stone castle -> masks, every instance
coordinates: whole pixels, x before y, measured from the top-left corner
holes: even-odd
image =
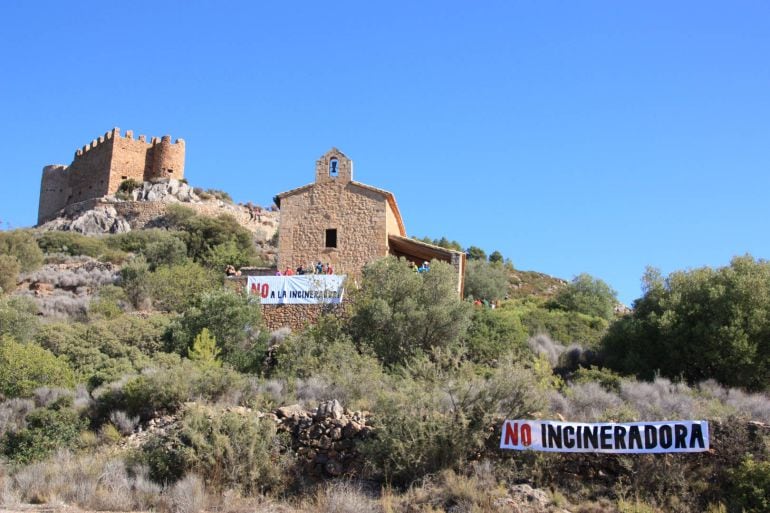
[[[132,179],[138,182],[151,181],[167,178],[182,179],[184,175],[185,147],[184,139],[177,139],[173,144],[169,135],[160,138],[152,137],[149,142],[143,134],[135,140],[132,131],[127,131],[125,137],[121,136],[119,127],[112,130],[76,151],[73,162],[68,166],[60,165],[50,165],[43,168],[38,216],[38,225],[55,218],[59,212],[66,207],[88,200],[114,194],[124,180]]]

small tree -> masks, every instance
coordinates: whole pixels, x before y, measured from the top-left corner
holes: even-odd
[[[221,351],[216,344],[216,338],[210,335],[208,328],[204,327],[195,338],[191,347],[188,351],[188,358],[202,366],[221,366],[221,362],[217,359]]]
[[[21,265],[15,256],[0,254],[0,294],[7,294],[13,292],[18,282],[19,274],[21,269]]]
[[[489,255],[489,262],[492,263],[498,263],[502,264],[504,260],[503,254],[496,250],[497,251],[495,251]]]
[[[37,269],[43,263],[43,253],[33,235],[29,230],[12,230],[14,231],[0,232],[0,255],[8,255],[16,258],[20,265],[21,271],[28,272]]]
[[[464,284],[464,295],[479,299],[495,300],[503,298],[508,291],[509,283],[507,272],[504,267],[498,264],[491,264],[483,260],[472,260],[467,263]]]
[[[554,306],[569,311],[573,311],[606,319],[612,319],[617,300],[616,293],[607,283],[588,274],[584,273],[574,278],[572,282],[558,293],[553,302]]]
[[[399,260],[391,256],[371,263],[363,271],[362,287],[358,294],[350,324],[351,334],[356,343],[372,349],[386,366],[402,363],[418,353],[430,353],[433,348],[453,346],[462,338],[469,324],[471,305],[460,300],[456,290],[456,274],[453,267],[443,262],[433,261],[429,272],[415,274],[405,259]]]
[[[474,246],[470,246],[466,252],[468,259],[473,260],[486,260],[487,256],[484,250],[478,247]]]

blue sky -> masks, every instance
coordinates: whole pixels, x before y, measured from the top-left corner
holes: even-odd
[[[770,258],[770,200],[770,3],[758,1],[714,2],[507,1],[333,2],[42,2],[7,0],[0,3],[0,150],[0,218],[3,228],[33,225],[36,217],[41,167],[51,163],[69,164],[76,149],[116,126],[149,136],[169,134],[187,141],[186,175],[193,185],[227,190],[237,200],[269,205],[274,194],[312,181],[315,159],[334,145],[354,160],[356,179],[394,192],[410,235],[444,237],[504,253],[519,268],[544,272],[568,279],[584,271],[605,279],[627,304],[640,295],[640,278],[647,264],[666,272],[705,265],[725,265],[737,253]]]

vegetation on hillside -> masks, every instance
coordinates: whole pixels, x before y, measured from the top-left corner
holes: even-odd
[[[720,269],[700,269],[664,276],[649,270],[644,293],[628,316],[614,314],[615,293],[599,279],[583,274],[568,283],[516,270],[499,252],[469,251],[465,301],[457,296],[451,268],[435,261],[427,273],[414,273],[406,263],[391,257],[369,264],[346,314],[327,316],[304,331],[267,333],[257,305],[222,284],[222,264],[235,256],[253,262],[253,240],[227,218],[209,222],[182,208],[171,208],[165,228],[94,238],[69,233],[16,231],[0,235],[0,262],[24,278],[45,262],[70,262],[87,257],[115,263],[114,271],[87,282],[95,291],[80,314],[55,318],[38,314],[37,298],[5,293],[0,299],[0,484],[4,503],[62,500],[89,509],[125,511],[140,509],[182,512],[267,508],[276,501],[290,500],[301,511],[508,511],[521,482],[546,490],[543,501],[575,511],[756,511],[768,510],[770,400],[767,396],[770,264],[745,256]],[[713,451],[697,455],[613,455],[512,453],[497,449],[503,418],[559,418],[579,421],[710,420]],[[319,480],[302,472],[301,458],[287,433],[279,433],[268,412],[293,403],[309,410],[333,398],[351,410],[366,411],[373,434],[355,446],[363,462],[356,480]],[[430,239],[431,243],[459,249],[455,241]]]

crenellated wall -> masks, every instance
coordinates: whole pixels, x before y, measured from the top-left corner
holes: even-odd
[[[120,128],[114,128],[76,151],[72,163],[68,166],[45,166],[42,177],[38,221],[38,225],[55,217],[61,209],[69,205],[115,193],[123,180],[131,179],[141,182],[169,178],[180,179],[184,177],[185,141],[178,138],[173,144],[169,135],[162,138],[153,137],[149,143],[143,134],[135,140],[132,131],[127,131],[125,137],[120,136]]]

